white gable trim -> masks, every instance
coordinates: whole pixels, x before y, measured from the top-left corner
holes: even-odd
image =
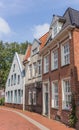
[[[21,71],[22,73],[22,66],[20,62],[21,62],[19,58],[17,51],[15,54],[17,58],[18,63]]]

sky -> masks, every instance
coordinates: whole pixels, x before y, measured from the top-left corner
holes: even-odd
[[[62,16],[67,8],[70,7],[79,10],[79,0],[0,0],[0,40],[3,40],[5,42],[15,42],[15,41],[20,43],[23,42],[28,41],[32,43],[34,39],[35,38],[39,38],[49,30],[49,27],[53,17],[53,14],[60,15]]]

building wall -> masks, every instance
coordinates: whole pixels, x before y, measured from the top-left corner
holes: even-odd
[[[62,79],[70,77],[71,81],[71,86],[72,92],[76,92],[77,88],[76,90],[77,85],[79,85],[76,81],[77,81],[77,74],[78,74],[77,72],[79,69],[76,68],[79,68],[78,64],[79,65],[78,61],[79,63],[78,56],[78,47],[79,45],[77,45],[79,40],[79,33],[74,31],[75,32],[71,32],[72,36],[72,38],[68,38],[70,37],[68,36],[62,40],[62,36],[59,43],[58,52],[58,69],[56,70],[51,71],[51,55],[52,49],[50,49],[49,58],[50,59],[49,62],[49,72],[45,74],[44,74],[42,70],[43,75],[42,78],[43,82],[47,79],[49,80],[50,84],[50,118],[55,119],[57,119],[57,116],[59,116],[61,121],[65,123],[68,123],[68,119],[70,111],[68,110],[62,110]],[[70,63],[69,65],[61,66],[61,59],[62,61],[61,54],[61,44],[66,40],[68,39],[69,40],[70,48]],[[58,100],[59,104],[59,108],[58,109],[52,108],[51,104],[52,100],[51,102],[52,96],[52,82],[54,81],[57,80],[58,82],[58,86],[59,102]],[[53,46],[53,44],[58,44],[56,43],[52,43],[50,48],[54,47]],[[44,55],[43,57],[43,66],[44,64]],[[43,68],[44,70],[44,65]],[[76,36],[77,34],[77,38]],[[75,65],[74,63],[75,61]],[[76,97],[77,99],[77,96]],[[79,98],[78,99],[79,101]]]
[[[23,104],[23,94],[21,96],[21,102],[18,102],[18,101],[15,103],[14,99],[15,97],[14,93],[15,89],[17,92],[19,90],[23,93],[23,91],[24,79],[23,79],[21,70],[19,64],[20,61],[18,62],[16,54],[15,54],[11,68],[9,74],[6,84],[5,95],[5,103],[11,103],[18,104]],[[14,75],[16,72],[16,83],[14,86],[14,82],[12,86],[11,83],[11,75]],[[13,92],[13,97],[11,102],[11,97],[9,102],[8,100],[8,92],[12,92],[11,91]],[[18,75],[20,75],[20,82],[18,85]],[[10,86],[8,86],[8,81],[10,78]],[[13,71],[13,67],[15,63],[15,71]],[[18,99],[19,101],[18,97],[17,95],[17,101]]]

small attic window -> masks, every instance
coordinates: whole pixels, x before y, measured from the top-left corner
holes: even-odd
[[[58,34],[62,27],[63,23],[57,20],[53,23],[52,28],[52,38],[53,38]]]
[[[58,31],[56,30],[58,30],[57,27],[57,22],[55,22],[53,26],[53,33],[55,37]]]
[[[15,70],[15,63],[13,66],[13,73]]]
[[[33,55],[35,55],[37,53],[37,49],[36,47],[33,51]]]

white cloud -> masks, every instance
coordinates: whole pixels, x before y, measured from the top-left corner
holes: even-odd
[[[33,28],[33,32],[35,32],[33,34],[34,38],[39,38],[47,32],[49,31],[49,26],[51,26],[47,23],[46,23],[42,25],[38,25]]]
[[[0,38],[2,38],[4,36],[8,36],[11,32],[11,30],[9,25],[4,19],[0,17]]]

